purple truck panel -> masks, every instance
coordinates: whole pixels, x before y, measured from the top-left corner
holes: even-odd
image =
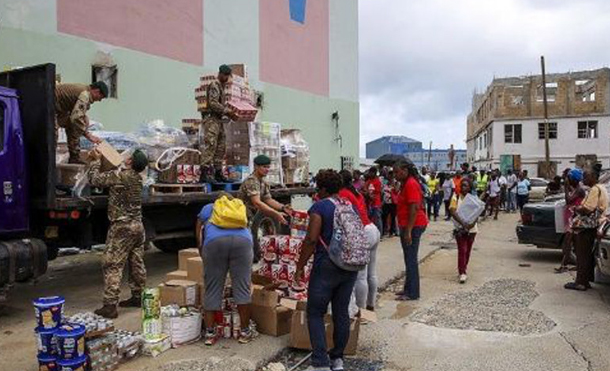
[[[0,113],[3,117],[0,121],[0,130],[3,130],[3,134],[0,138],[4,141],[0,147],[0,234],[27,231],[29,227],[29,213],[26,164],[24,140],[20,115],[18,97],[15,90],[0,87]]]

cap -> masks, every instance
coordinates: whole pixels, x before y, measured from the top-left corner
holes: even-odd
[[[220,73],[224,75],[231,75],[232,73],[232,68],[229,66],[225,64],[224,64],[219,67],[219,73]]]
[[[98,81],[93,83],[90,85],[91,88],[98,89],[102,94],[105,98],[107,98],[109,93],[109,90],[107,84],[102,81]]]
[[[139,149],[136,149],[132,155],[132,165],[135,170],[139,172],[143,171],[146,167],[148,164],[148,160],[147,156],[145,152]]]
[[[271,160],[268,156],[264,155],[258,155],[253,161],[255,165],[263,166],[272,164],[271,163]]]

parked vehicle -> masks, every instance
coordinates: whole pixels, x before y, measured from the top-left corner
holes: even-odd
[[[543,202],[526,204],[523,210],[522,219],[516,228],[516,232],[519,244],[529,244],[534,245],[539,248],[560,249],[562,248],[564,233],[557,233],[555,225],[555,202],[561,199],[554,195]],[[599,276],[610,276],[610,226],[604,230],[604,236],[599,244],[599,254],[597,260],[598,264],[596,272]],[[606,170],[600,176],[599,183],[604,185],[610,194],[610,170]]]
[[[108,227],[107,212],[107,196],[102,194],[83,198],[72,197],[71,193],[57,194],[55,130],[55,64],[45,64],[0,73],[0,183],[3,191],[0,201],[0,300],[5,298],[7,290],[13,283],[27,280],[45,273],[48,261],[56,258],[59,247],[78,247],[87,249],[96,244],[104,243]],[[163,251],[172,252],[195,245],[194,225],[196,217],[202,206],[215,200],[216,193],[191,192],[176,194],[156,194],[146,195],[143,200],[143,216],[147,240]],[[281,202],[290,202],[292,196],[314,193],[312,188],[273,189],[272,195]],[[273,234],[279,227],[276,222],[263,216],[258,216],[253,224],[254,235],[258,235],[258,228]]]
[[[529,179],[531,185],[530,196],[529,198],[530,202],[539,202],[544,201],[546,194],[547,187],[549,182],[542,178],[538,178],[534,177]]]

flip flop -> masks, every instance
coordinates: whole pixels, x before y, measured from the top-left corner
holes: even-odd
[[[556,274],[557,272],[558,274],[567,272],[569,270],[567,266],[560,266],[562,267],[554,268]]]
[[[578,284],[574,282],[569,282],[571,283],[566,283],[564,286],[565,289],[567,289],[579,291],[586,291],[587,289],[588,288],[584,285]]]

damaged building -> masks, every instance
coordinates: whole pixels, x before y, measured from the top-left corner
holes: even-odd
[[[467,118],[467,156],[470,163],[480,168],[500,168],[504,170],[512,168],[526,170],[533,176],[541,175],[545,156],[545,128],[542,80],[542,75],[522,77],[494,79],[483,93],[474,93],[472,101],[472,111]],[[606,168],[610,166],[610,68],[604,68],[596,70],[546,75],[550,156],[552,166],[558,174],[567,167],[583,166],[586,162],[599,161]]]

